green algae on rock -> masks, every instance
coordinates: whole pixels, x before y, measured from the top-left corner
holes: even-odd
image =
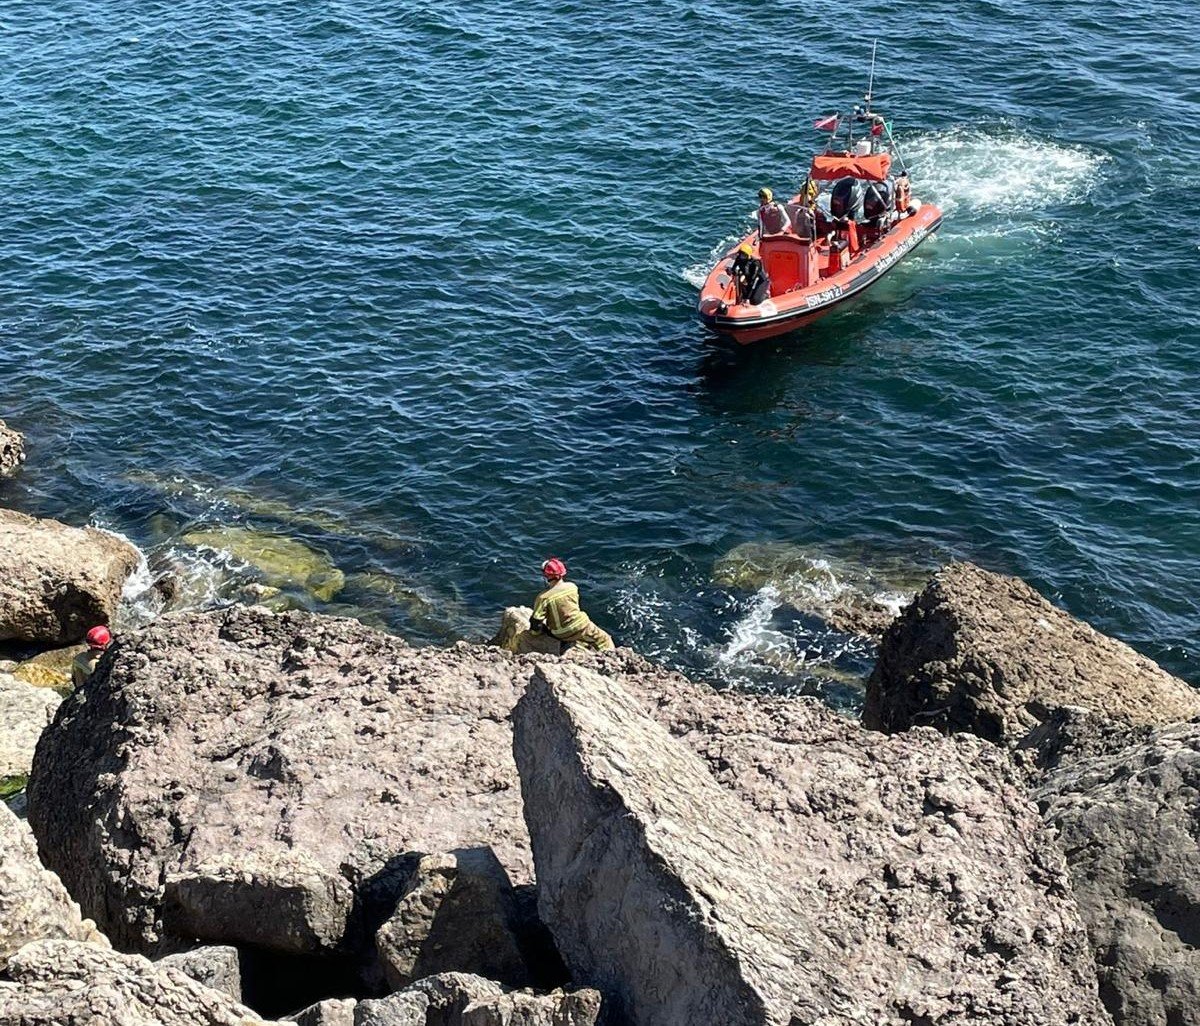
[[[28,780],[28,774],[17,774],[8,776],[0,777],[0,801],[6,801],[25,790]]]
[[[328,603],[345,585],[345,576],[327,556],[294,539],[243,527],[216,527],[189,532],[182,537],[184,544],[199,548],[208,548],[223,552],[259,570],[268,586],[301,588],[321,602]]]
[[[347,578],[348,589],[386,600],[402,612],[413,624],[432,633],[447,636],[453,633],[451,622],[460,622],[465,614],[457,597],[436,594],[427,587],[379,570],[369,570],[350,574]]]

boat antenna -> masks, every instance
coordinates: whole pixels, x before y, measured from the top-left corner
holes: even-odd
[[[868,89],[864,97],[867,112],[870,112],[873,93],[873,82],[876,62],[877,42],[877,38],[873,40],[872,53]]]

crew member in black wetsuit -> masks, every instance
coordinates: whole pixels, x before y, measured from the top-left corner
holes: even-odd
[[[753,255],[753,249],[750,244],[746,243],[741,245],[731,267],[738,303],[758,304],[768,297],[770,284],[760,260]]]

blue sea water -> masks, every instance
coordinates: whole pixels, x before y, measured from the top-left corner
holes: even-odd
[[[329,557],[348,582],[328,606],[289,589],[290,600],[368,617],[421,642],[487,634],[500,607],[533,595],[544,555],[566,558],[595,617],[626,643],[711,679],[815,691],[851,705],[870,644],[826,627],[817,614],[830,601],[894,602],[919,572],[955,556],[1023,577],[1066,608],[1200,684],[1200,428],[1195,126],[1200,119],[1200,30],[1191,4],[1137,0],[1119,10],[1058,2],[813,5],[661,1],[427,4],[63,0],[51,5],[0,3],[0,415],[29,436],[30,463],[0,494],[2,504],[118,530],[183,571],[192,603],[232,599],[247,573],[229,554],[183,541],[193,531],[231,524],[295,538]],[[757,187],[795,188],[818,138],[810,123],[859,99],[877,36],[876,104],[892,117],[919,196],[945,209],[943,232],[857,304],[802,333],[739,352],[713,342],[693,317],[697,286],[711,260],[747,226]]]

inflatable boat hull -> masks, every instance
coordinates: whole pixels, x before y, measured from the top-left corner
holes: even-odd
[[[924,205],[915,213],[898,222],[881,238],[852,257],[846,267],[805,287],[798,287],[771,297],[757,305],[736,302],[729,266],[741,245],[749,243],[758,255],[757,233],[752,233],[733,246],[710,272],[701,291],[698,311],[704,323],[713,330],[744,345],[791,332],[806,325],[863,292],[936,232],[942,221],[941,211],[936,206]]]

